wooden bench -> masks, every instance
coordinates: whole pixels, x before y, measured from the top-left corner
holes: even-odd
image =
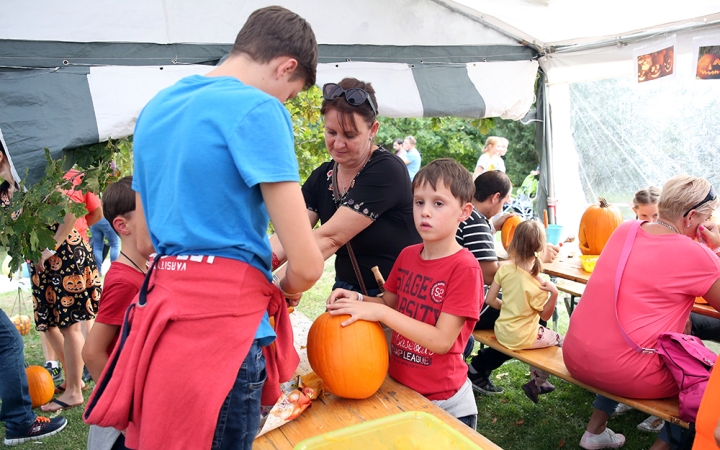
[[[679,418],[678,398],[666,399],[631,399],[613,395],[579,381],[570,375],[565,366],[561,348],[556,346],[540,349],[513,351],[500,344],[496,339],[493,330],[478,330],[473,333],[474,339],[494,349],[530,365],[546,371],[573,384],[577,385],[597,394],[607,397],[675,424],[688,428],[689,424]]]
[[[578,282],[564,279],[557,279],[556,286],[559,291],[569,294],[570,298],[565,298],[565,305],[570,317],[580,298],[584,293],[585,287],[586,285]]]

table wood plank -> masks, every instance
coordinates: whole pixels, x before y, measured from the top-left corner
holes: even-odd
[[[712,306],[708,304],[703,304],[695,303],[693,307],[692,311],[699,314],[715,318],[720,320],[720,312]]]
[[[480,449],[497,450],[501,448],[480,434],[472,430],[452,416],[416,392],[404,386],[388,376],[378,392],[366,400],[342,399],[329,393],[322,399],[314,401],[312,407],[304,412],[296,419],[256,439],[252,449],[267,450],[292,449],[296,444],[305,439],[331,431],[367,421],[407,411],[422,411],[433,415],[464,435],[477,445]]]
[[[576,257],[568,258],[561,261],[557,259],[551,263],[543,264],[543,272],[551,276],[565,279],[584,284],[586,285],[590,277],[591,273],[585,271],[581,266],[580,259]]]

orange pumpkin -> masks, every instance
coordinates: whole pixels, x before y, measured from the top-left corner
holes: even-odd
[[[512,216],[505,221],[502,227],[501,234],[501,239],[503,246],[507,251],[514,235],[515,229],[518,224],[522,222],[522,218],[519,216]]]
[[[26,315],[16,315],[12,317],[11,316],[10,320],[14,325],[20,334],[24,336],[28,334],[30,330],[31,324],[31,318]]]
[[[605,245],[612,234],[619,225],[624,221],[621,212],[615,207],[609,204],[604,198],[600,197],[599,204],[592,205],[585,211],[581,219],[578,236],[580,252],[584,255],[600,255]]]
[[[346,327],[341,327],[341,322],[351,317],[347,315],[333,317],[327,312],[317,318],[309,330],[307,346],[308,360],[313,370],[324,382],[324,388],[342,398],[362,399],[367,398],[374,394],[382,384],[386,376],[388,368],[388,347],[382,327],[376,322],[358,321]]]
[[[26,372],[28,381],[29,392],[32,402],[32,407],[35,408],[49,402],[53,397],[55,388],[52,377],[46,368],[39,366],[30,366],[26,368]]]

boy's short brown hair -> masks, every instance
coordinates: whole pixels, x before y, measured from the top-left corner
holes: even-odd
[[[103,194],[102,203],[103,212],[104,216],[116,232],[113,222],[116,217],[120,216],[124,216],[134,211],[136,207],[135,196],[135,192],[132,188],[132,176],[127,176],[109,185]]]
[[[242,53],[249,55],[252,59],[260,63],[266,63],[277,57],[288,56],[297,60],[298,64],[292,79],[304,78],[306,90],[315,84],[318,55],[318,48],[314,32],[307,21],[295,13],[279,6],[272,6],[256,10],[249,17],[237,36],[233,47],[231,51],[231,55]]]
[[[458,199],[461,204],[471,203],[474,192],[474,186],[471,173],[464,167],[451,158],[441,158],[433,161],[418,171],[413,180],[412,185],[413,191],[419,186],[428,182],[436,191],[438,183],[442,181],[450,190],[454,197]]]

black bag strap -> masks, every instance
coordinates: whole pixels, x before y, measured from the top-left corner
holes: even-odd
[[[354,271],[363,295],[368,295],[358,264],[351,245],[351,240],[350,240],[345,244],[353,266]],[[336,209],[338,208],[341,200],[337,178],[338,165],[336,161],[333,166],[332,174],[331,178],[333,193]]]

